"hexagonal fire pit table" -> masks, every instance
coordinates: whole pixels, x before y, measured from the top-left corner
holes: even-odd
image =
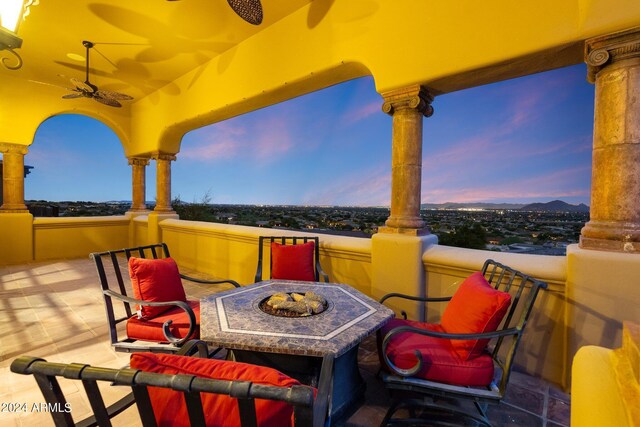
[[[271,280],[247,286],[217,293],[201,299],[201,339],[212,345],[226,348],[232,351],[235,360],[272,367],[309,385],[318,386],[323,376],[329,376],[331,394],[329,406],[329,416],[332,421],[340,418],[364,393],[364,383],[357,366],[357,350],[360,342],[367,336],[381,327],[394,316],[394,312],[348,285],[328,283]],[[261,303],[276,293],[293,293],[304,294],[311,291],[327,300],[326,309],[319,314],[310,314],[303,317],[281,317],[266,312],[260,307]],[[324,358],[333,363],[322,363]]]

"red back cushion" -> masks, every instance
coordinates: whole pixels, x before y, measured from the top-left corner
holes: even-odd
[[[186,297],[176,262],[172,258],[156,259],[148,259],[131,257],[128,264],[134,296],[137,299],[154,302],[181,301],[186,301]],[[171,306],[157,307],[142,306],[140,312],[140,317],[147,319],[153,318],[165,311],[176,307]]]
[[[288,245],[284,245],[274,242],[271,243],[271,276],[273,279],[315,281],[314,256],[315,242],[311,241],[303,244]]]
[[[204,378],[227,380],[237,380],[250,381],[256,384],[288,387],[301,384],[297,381],[272,368],[236,362],[165,354],[147,353],[134,353],[131,357],[130,364],[131,368],[151,372],[170,374],[186,374]],[[149,392],[158,426],[190,426],[188,414],[182,393],[170,389],[150,387]],[[226,395],[202,393],[203,410],[207,426],[240,426],[238,405],[236,400]],[[293,417],[293,407],[283,402],[256,399],[255,402],[258,425],[262,427],[272,427],[291,426]]]
[[[447,333],[480,333],[496,331],[510,305],[511,297],[509,293],[496,290],[487,282],[481,272],[476,272],[464,280],[448,304],[442,316],[441,325]],[[484,338],[483,340],[452,340],[452,346],[462,360],[468,360],[481,355],[489,340]]]

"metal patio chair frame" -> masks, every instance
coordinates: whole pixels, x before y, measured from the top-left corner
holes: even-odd
[[[499,329],[494,332],[475,334],[461,334],[443,333],[406,326],[395,327],[383,337],[379,337],[381,355],[391,372],[380,371],[385,386],[390,392],[399,391],[418,396],[417,398],[395,398],[381,425],[411,424],[417,421],[415,417],[417,407],[424,409],[430,417],[436,414],[451,416],[461,416],[491,427],[487,414],[488,404],[498,404],[504,398],[516,353],[524,330],[540,290],[548,288],[546,283],[496,261],[489,259],[483,264],[482,273],[493,288],[510,293],[512,297],[511,304]],[[448,384],[412,377],[421,370],[423,362],[417,351],[418,364],[408,369],[397,368],[388,358],[386,350],[393,336],[405,332],[410,332],[443,339],[490,339],[488,348],[494,363],[494,380],[486,387],[469,387]],[[390,293],[381,298],[380,303],[394,297],[427,303],[449,301],[452,297],[424,298],[395,293]],[[451,398],[471,401],[478,411],[478,415],[469,414],[457,406],[445,400]],[[393,419],[392,417],[399,409],[409,409],[411,418],[403,418]],[[437,419],[429,418],[429,423],[438,425]],[[443,419],[442,425],[457,425]],[[434,403],[429,403],[424,397],[431,397]]]
[[[133,298],[128,295],[123,277],[125,277],[121,269],[125,269],[126,278],[128,275],[128,261],[131,256],[156,259],[170,257],[169,249],[165,243],[159,243],[108,251],[91,253],[90,258],[94,260],[101,285],[109,327],[110,338],[112,346],[116,351],[128,353],[142,351],[166,353],[177,353],[184,343],[191,339],[197,324],[197,319],[191,307],[183,301],[157,302],[150,302]],[[122,322],[126,322],[133,314],[131,306],[137,304],[143,306],[170,306],[179,307],[187,313],[190,323],[189,330],[185,337],[179,338],[172,335],[170,331],[171,319],[163,324],[163,334],[168,342],[158,342],[138,340],[119,337],[117,325]],[[181,279],[202,284],[216,284],[227,283],[240,288],[238,283],[232,280],[205,280],[180,274]],[[122,302],[126,315],[117,317],[114,308],[114,300]],[[108,262],[113,268],[113,274],[107,274],[105,266]],[[123,265],[119,264],[126,259]]]
[[[229,396],[237,400],[240,423],[242,427],[252,427],[257,426],[255,399],[261,399],[284,402],[293,406],[294,425],[298,427],[307,426],[320,427],[325,424],[326,414],[326,405],[320,392],[314,402],[314,392],[312,388],[300,385],[286,387],[257,384],[249,381],[208,379],[184,374],[175,375],[147,372],[135,369],[112,369],[76,363],[67,364],[47,362],[43,359],[29,356],[22,356],[15,359],[10,366],[12,372],[24,375],[33,375],[45,399],[56,427],[69,426],[111,426],[111,419],[135,404],[143,426],[157,426],[149,391],[149,387],[175,390],[183,393],[191,426],[205,426],[205,420],[201,395],[209,393]],[[92,415],[78,422],[74,421],[66,399],[57,377],[81,381],[92,410]],[[132,392],[107,407],[99,388],[99,382],[107,382],[114,386],[130,387]],[[178,354],[187,356],[196,353],[206,352],[206,344],[198,340],[193,340],[183,346]]]
[[[255,277],[255,282],[259,282],[263,280],[263,269],[264,247],[264,242],[269,241],[269,251],[272,243],[275,242],[283,245],[290,244],[294,245],[300,243],[302,244],[310,242],[314,242],[314,259],[315,281],[319,282],[321,277],[324,282],[329,282],[329,277],[323,270],[320,263],[319,253],[320,249],[319,244],[319,238],[316,236],[259,236],[258,253],[258,262]],[[272,259],[270,256],[270,272],[272,265]]]

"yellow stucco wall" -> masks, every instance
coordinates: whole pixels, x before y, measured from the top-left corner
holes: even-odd
[[[0,264],[7,265],[28,262],[33,260],[33,216],[29,213],[5,213],[0,215],[0,240],[2,243],[0,246]]]
[[[53,259],[87,257],[92,252],[123,248],[128,246],[129,226],[129,219],[123,216],[108,217],[55,218],[36,218],[33,222],[34,246],[34,257],[35,261]]]

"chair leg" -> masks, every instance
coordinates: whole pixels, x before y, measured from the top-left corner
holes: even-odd
[[[492,426],[488,418],[487,414],[488,404],[486,403],[482,403],[474,400],[474,404],[476,408],[480,414],[484,422],[490,427]]]
[[[419,399],[405,399],[403,400],[395,398],[381,422],[381,426],[408,425],[412,426],[421,425],[432,425],[458,427],[465,425],[484,426],[493,427],[486,415],[486,410],[489,405],[485,403],[473,402],[480,413],[480,417],[466,412],[450,404],[431,402],[429,398]],[[393,418],[394,414],[402,409],[406,409],[409,414],[409,418]],[[472,424],[461,424],[461,420],[474,423]]]

